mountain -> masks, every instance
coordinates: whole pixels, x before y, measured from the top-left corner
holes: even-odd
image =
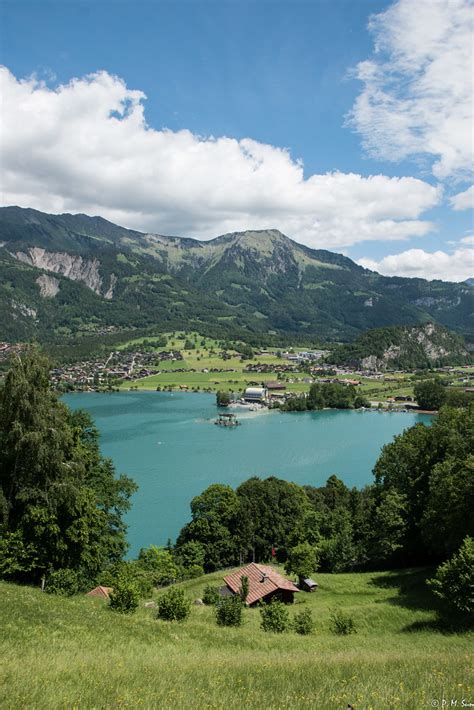
[[[3,325],[0,338],[15,340],[36,336],[42,340],[74,339],[108,331],[155,328],[165,330],[189,327],[224,334],[261,338],[269,333],[284,334],[321,341],[352,340],[364,329],[401,324],[420,324],[435,321],[471,338],[473,332],[474,288],[468,283],[459,284],[398,277],[385,277],[361,267],[346,257],[324,250],[314,250],[297,243],[276,230],[252,231],[227,234],[205,242],[187,238],[148,234],[120,227],[101,218],[82,215],[50,215],[31,209],[7,207],[0,209],[0,315]]]
[[[360,335],[353,343],[336,347],[328,357],[328,361],[332,364],[382,371],[389,369],[418,369],[470,363],[472,359],[462,338],[443,327],[431,323],[421,326],[398,326],[370,330]]]

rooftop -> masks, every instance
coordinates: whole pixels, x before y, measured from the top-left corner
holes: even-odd
[[[237,594],[240,590],[242,577],[247,576],[249,584],[249,590],[246,601],[249,606],[262,598],[280,589],[293,592],[300,591],[294,583],[284,577],[272,567],[255,563],[250,564],[225,577],[224,580],[231,590]]]

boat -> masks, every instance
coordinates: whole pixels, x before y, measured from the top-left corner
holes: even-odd
[[[237,419],[235,414],[229,413],[221,413],[218,417],[213,423],[219,426],[230,427],[234,427],[242,425]]]

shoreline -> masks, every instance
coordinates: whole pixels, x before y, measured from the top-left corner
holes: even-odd
[[[229,405],[230,408],[242,408],[242,413],[261,414],[274,412],[280,412],[283,414],[301,414],[319,411],[342,411],[365,412],[392,413],[405,413],[429,415],[435,416],[439,414],[439,410],[426,410],[410,408],[403,409],[398,407],[390,409],[386,407],[379,408],[375,407],[355,409],[347,408],[323,408],[319,410],[308,410],[301,412],[297,412],[285,411],[278,407],[272,408],[265,406],[254,409],[248,409],[246,405],[236,402]],[[103,395],[124,394],[138,394],[142,393],[147,394],[153,393],[159,395],[164,394],[169,395],[178,394],[201,395],[216,395],[214,391],[209,392],[192,390],[181,390],[177,389],[168,391],[144,388],[133,390],[129,388],[109,391],[105,390],[76,390],[58,393],[59,396],[81,394],[99,394]],[[219,408],[216,404],[216,410],[229,408],[225,407]]]

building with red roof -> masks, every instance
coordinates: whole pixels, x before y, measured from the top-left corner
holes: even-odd
[[[86,594],[88,596],[98,597],[103,598],[109,598],[110,593],[113,591],[113,588],[102,586],[97,586]]]
[[[246,566],[224,577],[224,581],[229,589],[234,595],[240,592],[242,581],[242,577],[247,577],[249,589],[246,601],[247,606],[251,606],[262,600],[266,602],[270,601],[275,597],[286,603],[292,603],[294,600],[294,593],[300,591],[294,583],[284,577],[271,566],[251,563]]]

